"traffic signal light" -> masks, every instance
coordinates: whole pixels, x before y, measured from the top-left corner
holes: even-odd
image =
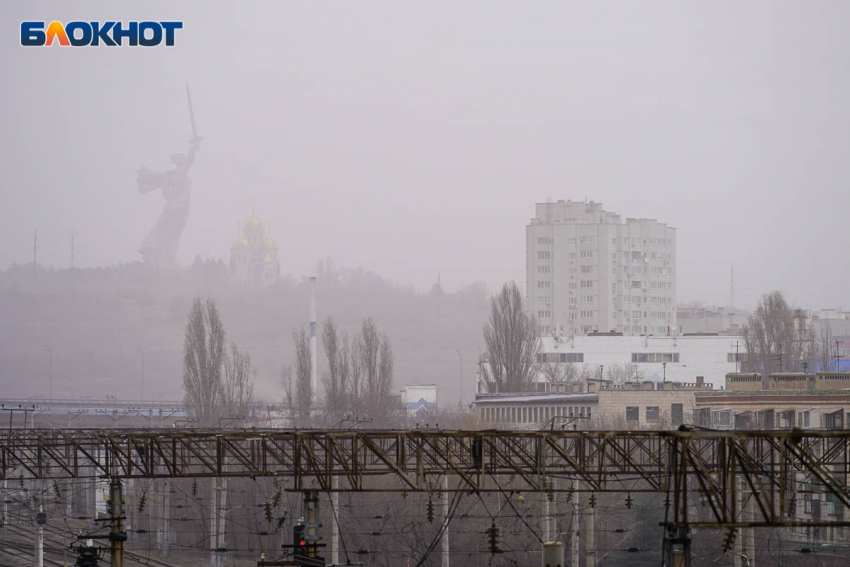
[[[293,542],[294,548],[293,555],[303,557],[307,557],[307,543],[305,539],[305,526],[302,524],[296,524],[293,528]]]
[[[76,563],[76,567],[98,567],[98,561],[100,557],[99,548],[91,546],[81,546],[77,548],[78,557]]]

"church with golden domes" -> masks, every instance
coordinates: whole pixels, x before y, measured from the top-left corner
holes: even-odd
[[[278,260],[278,247],[256,215],[252,214],[231,247],[229,271],[234,280],[247,287],[264,287],[274,284],[280,278],[280,264]]]

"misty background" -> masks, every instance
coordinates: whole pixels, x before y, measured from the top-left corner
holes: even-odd
[[[102,268],[139,261],[138,248],[165,203],[158,193],[138,194],[135,171],[142,166],[166,170],[170,153],[186,151],[191,133],[184,85],[190,83],[202,145],[190,174],[193,202],[177,259],[188,268],[196,257],[227,260],[230,245],[252,210],[272,229],[286,281],[279,293],[221,291],[223,321],[240,345],[258,358],[264,391],[271,392],[288,354],[291,329],[308,320],[304,279],[327,257],[340,269],[368,274],[369,290],[319,288],[319,319],[333,315],[350,327],[371,315],[400,350],[395,383],[435,382],[456,399],[459,348],[466,355],[466,396],[470,398],[475,361],[487,312],[486,293],[468,294],[470,284],[482,282],[490,294],[512,278],[524,288],[525,228],[537,201],[588,198],[625,217],[650,217],[677,228],[679,301],[729,302],[731,265],[735,264],[737,304],[750,308],[763,292],[778,288],[795,304],[813,308],[845,306],[850,265],[842,255],[847,242],[850,57],[850,5],[837,2],[740,2],[542,3],[529,5],[483,2],[456,4],[365,2],[346,4],[286,3],[171,3],[41,2],[0,4],[3,38],[0,47],[0,270],[32,261],[33,229],[38,228],[38,264],[67,269],[73,230],[78,268]],[[147,360],[151,391],[178,398],[182,331],[191,296],[216,288],[197,276],[123,272],[111,280],[107,269],[99,287],[73,294],[71,282],[45,274],[41,296],[4,293],[0,311],[0,385],[9,396],[41,393],[28,379],[44,373],[43,343],[52,342],[56,367],[63,356],[81,361],[55,392],[71,394],[98,371],[106,384],[119,372],[137,372],[136,344],[158,344]],[[184,20],[174,48],[22,48],[18,41],[21,20]],[[451,306],[434,310],[430,291],[439,273]],[[2,275],[5,289],[21,278],[12,270]],[[109,312],[110,322],[98,325],[94,312]]]

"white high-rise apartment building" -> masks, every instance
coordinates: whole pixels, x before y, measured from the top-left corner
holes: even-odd
[[[673,333],[676,323],[676,230],[653,219],[627,219],[623,222],[620,215],[605,211],[600,203],[564,201],[536,203],[536,215],[526,227],[527,255],[527,310],[537,316],[539,333],[572,334],[615,331],[628,335]]]

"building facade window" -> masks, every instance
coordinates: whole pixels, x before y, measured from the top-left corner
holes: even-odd
[[[627,406],[626,409],[626,422],[639,422],[639,407],[635,406]]]
[[[636,363],[658,363],[667,362],[676,363],[680,362],[679,353],[632,353],[631,362]]]

